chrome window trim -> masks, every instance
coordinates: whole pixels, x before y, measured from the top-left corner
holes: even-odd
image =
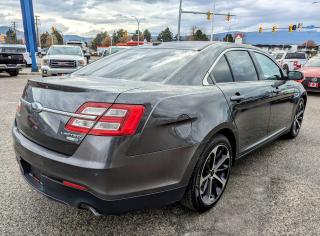
[[[47,112],[56,114],[69,117],[77,118],[88,119],[93,120],[97,118],[97,116],[90,115],[86,115],[73,113],[61,111],[48,108],[44,107],[42,108],[42,112]],[[20,101],[30,107],[31,107],[31,103],[27,101],[22,98],[20,98]]]
[[[248,48],[229,48],[225,50],[217,57],[217,58],[208,71],[205,76],[202,82],[202,85],[205,86],[211,86],[215,84],[210,84],[208,81],[208,79],[211,73],[218,62],[221,58],[223,56],[228,52],[233,51],[241,51],[254,52],[262,54],[266,56],[273,61],[274,61],[269,55],[262,51],[256,49]],[[224,82],[227,83],[235,83],[233,82]],[[281,71],[281,68],[276,64],[279,68]],[[253,60],[253,62],[255,66],[255,62]]]

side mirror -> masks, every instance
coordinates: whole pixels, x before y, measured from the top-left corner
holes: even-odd
[[[303,73],[299,71],[289,71],[288,76],[287,75],[288,80],[302,80],[304,77]]]

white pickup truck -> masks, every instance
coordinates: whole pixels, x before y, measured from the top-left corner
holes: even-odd
[[[307,62],[308,61],[307,56],[305,53],[299,52],[278,52],[277,54],[276,52],[275,58],[277,61],[286,72],[297,70],[301,69]]]
[[[61,45],[52,45],[49,49],[47,53],[42,59],[41,71],[43,77],[57,75],[61,75],[68,74],[72,73],[87,64],[87,61],[80,47],[79,46]]]

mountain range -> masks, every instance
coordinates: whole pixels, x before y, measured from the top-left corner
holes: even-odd
[[[265,32],[261,33],[255,32],[242,32],[236,31],[220,33],[214,34],[214,39],[222,41],[226,34],[230,33],[231,34],[242,33],[244,36],[244,43],[256,45],[298,45],[302,44],[308,40],[312,40],[318,45],[320,45],[320,32],[311,30],[307,30],[309,31],[304,31],[300,32],[296,31],[295,32],[281,31],[273,33],[271,32]],[[93,37],[88,37],[76,35],[71,35],[65,34],[67,35],[63,35],[65,41],[75,40],[80,41],[88,42],[92,41]],[[9,28],[8,26],[0,26],[0,34],[5,34]],[[17,30],[17,38],[20,39],[24,37],[23,31]],[[152,36],[153,40],[157,40],[157,36]]]

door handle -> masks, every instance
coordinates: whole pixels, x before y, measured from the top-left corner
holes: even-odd
[[[242,95],[236,95],[234,96],[233,96],[229,99],[232,101],[237,101],[238,102],[244,99],[244,96]]]

